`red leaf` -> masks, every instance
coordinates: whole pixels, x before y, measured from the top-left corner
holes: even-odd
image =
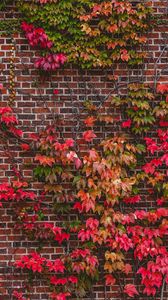
[[[65,144],[69,147],[73,147],[74,145],[74,140],[73,139],[70,139],[66,140]]]
[[[99,221],[98,220],[93,218],[89,218],[88,220],[87,218],[86,224],[86,228],[89,228],[93,230],[97,229],[98,225],[99,225]]]
[[[122,127],[125,128],[130,128],[131,127],[131,123],[132,123],[131,119],[128,119],[128,120],[122,123]]]
[[[127,274],[128,275],[131,271],[132,273],[132,266],[130,264],[126,264],[124,267],[124,270],[123,270],[125,274]]]
[[[60,94],[59,93],[58,89],[54,89],[53,92],[54,95]]]
[[[121,50],[121,60],[124,61],[128,61],[130,58],[130,56],[127,50],[125,49],[123,50]]]
[[[23,293],[21,292],[17,292],[19,291],[14,290],[12,296],[13,294],[13,297],[17,298],[19,300],[30,300],[30,298],[27,298],[23,297]]]
[[[57,300],[66,300],[68,296],[69,297],[71,294],[68,292],[64,293],[60,293],[58,294],[54,292],[51,294],[51,298]]]
[[[162,198],[157,199],[157,205],[159,206],[160,204],[160,206],[164,204],[165,202],[165,201],[164,197],[160,197]]]
[[[106,275],[105,274],[106,281],[106,285],[114,285],[116,281],[116,279],[110,274]]]
[[[87,130],[89,131],[85,131],[83,134],[83,137],[86,142],[90,142],[94,139],[93,138],[97,137],[96,136],[92,130]]]
[[[92,127],[94,124],[96,120],[96,118],[92,116],[89,117],[84,120],[85,125],[89,127]]]
[[[75,158],[74,161],[76,169],[78,169],[82,166],[82,162],[79,158]]]
[[[87,193],[82,190],[80,190],[77,195],[81,200],[82,202],[82,209],[84,209],[87,213],[90,210],[94,210],[95,208],[95,199],[90,197],[89,193]]]
[[[168,127],[168,122],[166,121],[160,121],[159,124],[161,127]]]
[[[83,209],[82,206],[81,202],[76,202],[73,207],[74,210],[79,210],[77,211],[82,212]]]
[[[123,199],[123,200],[125,203],[130,204],[138,203],[141,199],[142,198],[138,195],[135,196],[126,198]]]
[[[6,125],[13,124],[18,124],[18,121],[15,116],[11,115],[2,115],[1,117],[1,121],[5,123]]]
[[[20,137],[23,135],[23,131],[14,127],[10,127],[9,130],[13,135]]]
[[[163,162],[167,165],[165,166],[168,166],[168,153],[166,153],[162,156],[161,161]]]
[[[49,157],[44,155],[37,154],[35,157],[35,161],[39,161],[41,165],[47,166],[47,165],[51,167],[53,167],[51,166],[55,163],[55,159],[53,157]]]
[[[67,283],[67,279],[65,278],[57,278],[56,276],[52,276],[50,279],[51,284],[56,285],[65,285]]]
[[[74,284],[76,284],[78,282],[78,278],[75,276],[70,276],[69,278],[68,276],[68,281]]]
[[[155,171],[155,167],[152,163],[151,165],[151,162],[147,163],[142,167],[142,171],[143,169],[145,173],[148,174],[153,174]]]
[[[33,141],[38,141],[38,135],[34,133],[30,133],[29,136],[29,138],[35,140]]]
[[[12,113],[12,109],[9,107],[3,107],[1,108],[0,109],[0,114],[2,114],[2,115],[6,113]]]
[[[157,88],[157,92],[163,94],[167,92],[168,92],[168,84],[158,84]]]
[[[28,144],[24,143],[20,145],[22,149],[22,150],[26,151],[30,150],[30,146]]]
[[[133,298],[135,295],[139,295],[139,294],[135,286],[136,285],[131,284],[127,284],[126,286],[125,284],[124,290],[124,294],[125,292],[128,296]]]
[[[145,142],[146,140],[147,150],[151,152],[151,154],[154,154],[159,148],[156,143],[153,139],[149,138],[145,137],[147,138],[144,138]]]

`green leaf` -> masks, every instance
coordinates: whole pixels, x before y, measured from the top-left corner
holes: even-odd
[[[73,185],[77,185],[75,184],[78,183],[82,177],[83,176],[77,175],[79,176],[74,176],[73,183]]]
[[[137,144],[136,146],[140,154],[141,153],[145,153],[146,151],[146,146],[142,144]]]

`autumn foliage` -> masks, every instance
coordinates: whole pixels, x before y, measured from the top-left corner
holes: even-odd
[[[146,54],[140,47],[146,43],[147,39],[145,35],[151,27],[150,19],[151,13],[150,3],[143,4],[139,4],[135,7],[130,1],[117,0],[109,1],[90,0],[64,1],[30,1],[30,4],[20,0],[16,2],[27,23],[23,23],[22,28],[25,32],[27,38],[32,46],[36,46],[38,42],[44,48],[55,53],[62,53],[67,57],[67,61],[77,64],[83,68],[102,67],[100,68],[109,67],[115,62],[125,62],[131,65],[137,65],[141,63]],[[44,63],[50,63],[46,56],[47,62]],[[31,24],[36,24],[37,28]],[[47,67],[43,70],[49,70]]]
[[[16,228],[22,230],[31,239],[42,241],[53,241],[59,245],[64,245],[70,242],[71,237],[75,234],[80,243],[80,247],[70,250],[55,260],[46,259],[40,252],[34,252],[13,263],[17,269],[21,269],[35,276],[39,275],[49,282],[51,293],[51,299],[66,299],[74,294],[83,296],[92,283],[99,280],[99,269],[103,258],[104,277],[105,285],[110,286],[116,285],[127,276],[130,283],[120,285],[120,292],[132,298],[136,295],[143,293],[149,296],[154,295],[162,286],[164,281],[168,283],[167,263],[168,259],[168,253],[164,242],[167,235],[168,225],[167,221],[168,211],[165,206],[168,194],[168,188],[166,183],[168,159],[168,131],[161,129],[157,130],[158,140],[145,136],[144,144],[132,143],[123,135],[104,140],[94,149],[90,144],[96,136],[94,132],[94,122],[98,122],[96,115],[86,117],[84,123],[86,127],[91,126],[92,130],[83,131],[81,138],[88,146],[88,152],[84,155],[74,148],[78,140],[69,139],[61,140],[59,134],[53,125],[36,134],[31,134],[31,144],[29,140],[20,141],[23,132],[18,130],[18,121],[9,107],[3,107],[1,111],[1,129],[4,136],[15,137],[19,143],[22,152],[34,150],[34,176],[43,183],[43,190],[40,196],[30,190],[28,185],[14,169],[16,179],[9,184],[5,183],[0,185],[0,191],[1,207],[5,201],[13,203],[13,208],[18,201],[21,207],[16,209]],[[61,214],[73,212],[78,216],[76,221],[65,221],[63,225],[45,221],[45,209],[43,205],[48,194],[52,196],[54,209]],[[154,208],[145,210],[138,208],[138,204],[145,201],[144,197],[151,197],[155,199]],[[131,280],[132,273],[140,278],[144,290],[139,291]],[[138,159],[144,155],[147,150],[151,156],[145,163],[141,163],[141,170],[137,169]],[[145,196],[140,194],[139,187],[140,182],[145,182],[149,190],[149,195]],[[26,299],[20,291],[15,290],[12,295],[18,299]],[[128,254],[131,253],[133,261],[127,260]],[[166,91],[162,92],[159,85],[158,92],[165,95]],[[101,256],[98,250],[101,246]],[[68,182],[68,188],[64,188]]]
[[[13,298],[20,300],[30,300],[33,279],[37,279],[48,286],[50,299],[65,300],[75,298],[83,298],[95,283],[102,283],[111,290],[116,289],[121,299],[151,297],[163,294],[164,287],[168,282],[168,251],[166,246],[168,230],[168,210],[167,206],[168,194],[167,173],[168,159],[168,84],[158,83],[148,86],[144,83],[127,83],[124,93],[110,93],[107,100],[110,106],[119,111],[120,116],[116,117],[99,107],[91,100],[83,102],[76,117],[78,124],[76,133],[74,129],[71,137],[66,138],[61,130],[67,122],[55,115],[49,125],[40,130],[28,135],[21,127],[18,118],[10,106],[0,107],[0,130],[5,154],[9,159],[13,175],[10,180],[0,184],[0,205],[2,209],[8,204],[14,212],[14,229],[22,232],[23,238],[36,243],[35,249],[17,259],[12,265],[15,271],[19,271],[29,279],[24,289],[13,288]],[[68,62],[78,63],[83,68],[99,67],[104,68],[120,62],[132,65],[141,64],[146,55],[140,48],[146,43],[146,33],[150,27],[149,20],[151,11],[148,5],[139,4],[135,7],[128,1],[77,1],[74,7],[70,1],[39,0],[28,3],[19,0],[17,4],[27,20],[22,22],[21,28],[30,46],[40,54],[34,62],[34,67],[44,73],[51,73],[62,67]],[[16,164],[10,150],[14,140],[22,156],[26,154],[32,158],[31,166],[27,166],[34,172],[28,181]],[[119,131],[102,139],[98,136],[96,128],[103,125],[118,125]],[[52,259],[44,255],[43,248],[46,244],[61,248],[62,252]],[[59,90],[55,88],[52,93],[55,98],[59,98]],[[40,184],[37,189],[33,189],[33,182]],[[117,79],[114,75],[112,80],[115,86]],[[48,220],[48,213],[55,217]],[[46,16],[50,10],[52,18]],[[59,22],[60,14],[63,19]]]

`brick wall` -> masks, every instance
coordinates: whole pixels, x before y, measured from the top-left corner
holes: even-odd
[[[125,64],[116,65],[110,70],[79,70],[71,66],[63,70],[59,70],[50,77],[43,81],[39,76],[33,65],[37,53],[31,49],[23,35],[17,34],[6,36],[2,31],[0,38],[0,81],[5,87],[0,96],[0,106],[4,106],[9,104],[9,96],[12,91],[9,86],[11,72],[11,61],[12,53],[14,53],[14,88],[16,95],[13,106],[15,112],[18,116],[20,125],[26,133],[37,131],[51,122],[53,112],[64,118],[66,122],[63,128],[64,137],[70,137],[76,133],[74,129],[78,124],[77,120],[73,120],[73,116],[77,113],[83,100],[91,98],[95,100],[96,105],[99,105],[113,89],[112,83],[108,79],[108,75],[113,75],[113,69],[120,79],[120,82],[124,84],[131,81],[144,80],[149,83],[153,83],[154,76],[157,72],[161,82],[168,82],[168,50],[165,46],[168,40],[168,25],[167,21],[168,1],[151,0],[151,4],[154,8],[156,14],[161,14],[160,19],[165,19],[165,23],[157,27],[149,34],[148,41],[146,48],[148,52],[148,58],[143,65],[137,69],[127,69]],[[13,288],[22,286],[24,275],[20,278],[19,272],[17,273],[12,266],[12,262],[22,254],[26,254],[37,246],[37,243],[28,241],[21,233],[13,229],[14,217],[12,206],[6,204],[4,208],[0,208],[0,300],[12,300],[11,292]],[[113,287],[112,291],[102,285],[100,279],[100,284],[93,288],[86,299],[113,300],[119,300],[118,287]],[[13,177],[13,173],[10,168],[9,159],[5,154],[2,146],[0,149],[0,183]],[[14,140],[10,145],[11,152],[16,162],[21,168],[23,164],[31,164],[32,158],[22,154],[18,150]],[[48,300],[46,284],[38,281],[35,285],[31,299]],[[117,133],[122,129],[116,124],[110,126],[97,128],[97,136],[101,138],[109,134],[113,135]],[[42,251],[47,257],[54,258],[60,253],[66,250],[59,247],[49,247],[46,244]],[[13,5],[4,12],[0,13],[0,19],[18,17]],[[25,178],[28,180],[32,177],[32,171],[30,167],[26,167],[22,170]],[[154,299],[160,300],[159,296],[153,298],[144,296],[143,298],[134,298],[140,300]],[[54,220],[55,216],[49,211],[48,220]],[[120,116],[120,112],[112,109],[113,116]],[[53,89],[58,88],[59,92],[58,96],[53,95]],[[41,185],[36,182],[32,188],[38,190]],[[105,109],[108,109],[108,103],[105,101]],[[165,292],[164,300],[168,299]],[[73,95],[71,98],[70,88]],[[50,110],[46,107],[46,102]],[[123,92],[122,88],[119,92]]]

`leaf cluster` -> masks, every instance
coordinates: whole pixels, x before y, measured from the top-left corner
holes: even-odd
[[[146,42],[145,33],[150,29],[151,8],[147,5],[139,4],[135,7],[128,1],[103,1],[97,0],[93,1],[89,0],[64,0],[42,4],[33,2],[35,1],[26,2],[22,0],[18,0],[17,3],[19,10],[28,23],[32,23],[43,28],[47,34],[49,38],[53,43],[53,51],[57,53],[61,52],[68,56],[68,62],[71,62],[83,68],[100,67],[109,67],[115,62],[127,62],[131,65],[141,63],[145,55],[142,51],[137,51],[138,48]]]

